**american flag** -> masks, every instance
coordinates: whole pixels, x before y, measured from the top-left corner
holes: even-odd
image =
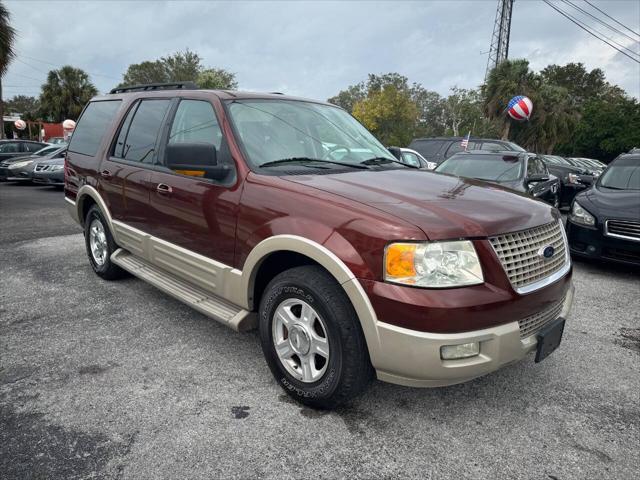
[[[466,152],[469,143],[470,135],[471,132],[469,130],[469,133],[465,136],[461,142],[461,146]]]

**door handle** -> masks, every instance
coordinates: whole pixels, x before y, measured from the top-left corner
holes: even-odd
[[[100,175],[104,178],[111,178],[111,176],[112,176],[110,171],[105,169],[106,170],[101,171]]]
[[[163,183],[161,183],[157,185],[156,190],[159,194],[171,194],[172,192],[172,187]]]

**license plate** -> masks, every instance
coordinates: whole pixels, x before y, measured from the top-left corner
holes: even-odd
[[[565,325],[565,318],[559,318],[546,326],[537,334],[537,348],[535,360],[536,363],[540,362],[548,356],[560,345]]]

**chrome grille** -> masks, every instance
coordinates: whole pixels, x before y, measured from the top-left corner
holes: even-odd
[[[35,167],[35,171],[45,171],[49,169],[49,166],[45,165],[43,165],[37,164]]]
[[[564,297],[559,303],[548,308],[543,311],[525,318],[519,321],[520,334],[521,340],[535,334],[541,330],[546,324],[553,320],[557,319],[560,315],[565,299]]]
[[[525,288],[545,279],[557,272],[561,271],[568,261],[566,241],[564,237],[563,227],[560,221],[525,230],[499,235],[489,239],[513,287],[517,290]],[[550,258],[544,258],[538,251],[548,246],[553,246],[554,252]]]
[[[605,235],[623,238],[640,241],[640,222],[621,220],[607,220],[605,224]]]

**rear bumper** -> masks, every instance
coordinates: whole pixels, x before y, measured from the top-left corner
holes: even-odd
[[[436,387],[461,383],[497,370],[506,365],[519,361],[536,348],[537,343],[536,334],[521,338],[519,321],[515,318],[511,322],[488,328],[461,333],[441,334],[417,331],[378,321],[377,327],[379,343],[374,362],[379,380],[414,387]],[[441,346],[461,344],[479,342],[481,354],[467,359],[451,360],[441,360],[440,351]],[[566,318],[572,305],[574,288],[570,283],[558,314],[550,320],[560,317]]]
[[[571,254],[579,257],[611,261],[623,264],[640,265],[640,241],[628,240],[604,235],[602,223],[598,222],[598,228],[589,228],[575,224],[568,220],[567,223],[567,236]]]

